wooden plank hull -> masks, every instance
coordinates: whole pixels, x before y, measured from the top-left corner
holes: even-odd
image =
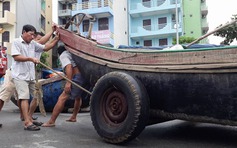
[[[182,119],[189,120],[189,115],[192,120],[203,121],[225,124],[236,124],[237,116],[237,112],[235,112],[234,107],[237,103],[237,73],[217,73],[214,69],[214,73],[189,73],[153,72],[145,72],[130,70],[126,70],[109,67],[108,66],[93,62],[73,54],[73,58],[81,70],[87,81],[93,85],[99,78],[107,73],[114,71],[122,71],[128,73],[133,76],[139,79],[145,87],[148,93],[150,101],[150,106],[151,110],[157,110],[160,112],[153,114],[159,114],[159,116],[162,116],[162,111],[164,117],[168,118],[168,114],[171,113],[178,114],[174,117],[169,118],[177,118]],[[196,115],[197,119],[192,117]],[[214,118],[211,120],[207,118]],[[218,121],[219,119],[224,121]]]

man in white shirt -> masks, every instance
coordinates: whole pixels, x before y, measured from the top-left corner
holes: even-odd
[[[9,102],[12,96],[14,95],[16,100],[18,100],[18,98],[16,91],[15,84],[13,82],[11,75],[11,68],[7,69],[5,74],[4,77],[4,82],[0,89],[0,111],[1,111],[3,106],[5,102]],[[45,44],[50,38],[55,30],[55,24],[52,25],[52,30],[45,35],[39,32],[36,32],[34,40],[39,43],[41,44]],[[29,112],[29,115],[33,117],[31,118],[34,120],[38,119],[37,118],[32,116],[35,110],[37,106],[37,103],[35,99],[31,101]],[[19,109],[20,107],[21,116],[22,117],[20,117],[22,121],[24,120],[19,103],[18,103]],[[38,55],[38,59],[40,59],[41,53]],[[0,127],[2,127],[2,124],[0,124]],[[16,101],[18,102],[20,101]]]
[[[50,50],[53,46],[55,46],[59,39],[58,35],[55,36],[53,40],[49,43],[47,43],[44,45],[40,44],[33,40],[35,36],[36,30],[32,25],[24,25],[22,31],[22,35],[18,38],[13,41],[12,47],[11,54],[14,60],[13,59],[12,68],[12,77],[17,91],[18,97],[20,101],[19,105],[20,105],[24,119],[24,129],[27,130],[33,131],[40,130],[39,126],[34,125],[33,122],[32,118],[28,115],[29,107],[28,101],[30,98],[30,93],[34,99],[35,83],[35,71],[34,64],[38,64],[40,59],[36,58],[37,54]]]

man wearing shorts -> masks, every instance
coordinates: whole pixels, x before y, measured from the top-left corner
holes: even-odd
[[[28,101],[30,98],[30,93],[34,99],[34,95],[35,87],[35,70],[34,65],[39,63],[39,59],[37,57],[38,54],[43,52],[52,49],[53,46],[55,46],[59,39],[58,35],[55,36],[51,42],[47,43],[44,45],[40,44],[33,40],[35,37],[36,30],[34,26],[30,25],[24,25],[22,31],[22,35],[18,38],[13,41],[12,47],[11,54],[14,60],[13,59],[12,68],[12,75],[13,81],[16,87],[17,92],[20,103],[19,103],[21,108],[24,120],[24,129],[26,130],[33,131],[40,130],[39,126],[34,125],[32,119],[29,115],[29,105]]]
[[[13,82],[11,75],[11,69],[7,69],[5,74],[4,77],[4,82],[0,89],[0,112],[5,102],[9,102],[12,96],[14,95],[19,107],[21,115],[20,116],[20,117],[22,121],[24,120],[18,98],[16,91],[15,85]],[[55,24],[52,25],[52,30],[45,35],[39,32],[36,32],[35,35],[34,41],[35,41],[41,44],[45,44],[50,38],[55,30]],[[38,118],[32,116],[37,106],[37,104],[36,100],[32,100],[30,106],[29,113],[33,120],[35,120]],[[38,59],[40,59],[41,54],[40,52],[37,56]],[[2,124],[0,124],[0,127],[2,127]]]
[[[72,82],[67,81],[65,85],[64,90],[60,96],[53,110],[51,117],[48,122],[47,122],[42,125],[44,127],[51,127],[55,126],[55,123],[57,118],[62,111],[64,107],[66,100],[70,97],[73,99],[75,99],[73,113],[71,117],[67,120],[65,121],[72,122],[76,122],[76,118],[81,106],[82,102],[81,96],[82,90],[76,86],[72,84],[70,83]],[[78,68],[72,58],[70,53],[66,50],[64,46],[60,46],[58,49],[59,58],[61,62],[62,66],[62,70],[63,69],[66,76],[69,79],[81,86],[83,85],[84,81]]]

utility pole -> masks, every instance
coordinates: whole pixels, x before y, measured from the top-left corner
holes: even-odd
[[[179,35],[178,31],[179,27],[179,23],[178,20],[179,22],[178,15],[178,5],[177,7],[178,0],[176,0],[176,45],[179,45]]]

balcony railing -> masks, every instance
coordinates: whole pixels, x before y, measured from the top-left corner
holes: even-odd
[[[9,11],[5,10],[4,12],[4,16],[2,15],[2,11],[0,11],[0,24],[9,24],[7,25],[11,24],[9,25],[15,25],[16,17],[17,16],[13,13]]]
[[[142,26],[133,27],[131,31],[133,33],[139,33],[139,30],[140,32],[142,27],[142,31],[151,31],[151,32],[163,30],[167,30],[176,29],[176,25],[177,26],[175,22],[170,22],[172,23],[166,23],[155,25],[148,25],[144,26],[140,27]],[[178,25],[178,28],[181,28],[181,25]]]
[[[69,9],[65,9],[63,10],[59,10],[58,13],[59,16],[70,16],[71,14],[71,10]]]
[[[139,9],[136,7],[142,6],[147,8],[158,7],[163,6],[166,2],[166,5],[174,5],[176,4],[176,0],[155,0],[157,1],[152,1],[137,3],[138,2],[134,3],[131,3],[131,5],[130,9],[133,10]],[[180,4],[180,0],[177,0],[177,3]]]
[[[76,3],[78,1],[76,0],[59,0],[57,1],[63,4],[68,3]]]
[[[102,1],[92,2],[88,2],[76,3],[72,5],[72,9],[73,11],[78,10],[90,9],[95,8],[105,7],[109,7],[112,8],[112,4],[113,4],[111,0],[104,0],[104,3],[100,2]]]

